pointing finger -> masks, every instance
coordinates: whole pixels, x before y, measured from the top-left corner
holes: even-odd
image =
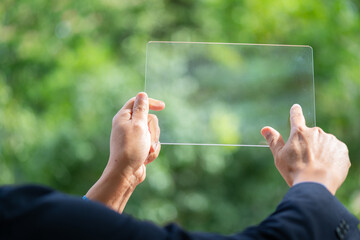
[[[290,117],[291,129],[297,128],[300,127],[306,127],[305,123],[305,119],[303,114],[301,106],[299,104],[295,104],[291,107],[290,112]]]

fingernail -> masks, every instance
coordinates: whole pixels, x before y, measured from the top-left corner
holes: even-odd
[[[266,137],[269,133],[269,131],[267,131],[265,127],[261,129],[261,132],[262,136]]]
[[[262,135],[266,138],[268,138],[270,136],[270,132],[269,131],[265,131],[264,135]]]
[[[141,92],[137,94],[137,99],[139,100],[143,100],[147,99],[147,94],[143,92]]]
[[[263,137],[268,141],[270,138],[271,140],[272,135],[270,130],[268,128],[264,133]]]
[[[154,152],[156,151],[157,143],[153,143],[155,144],[152,144],[152,148]]]
[[[154,151],[156,151],[159,145],[159,142],[157,142],[153,144],[152,147]]]
[[[293,107],[297,107],[301,108],[302,107],[298,104],[294,104]]]

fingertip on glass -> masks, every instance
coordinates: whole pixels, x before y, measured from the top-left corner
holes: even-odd
[[[139,101],[140,100],[142,99],[143,100],[148,98],[148,97],[147,93],[143,92],[139,92],[136,97]]]
[[[294,104],[293,103],[292,109],[298,108],[302,109],[300,105],[301,104],[296,104],[298,103]]]

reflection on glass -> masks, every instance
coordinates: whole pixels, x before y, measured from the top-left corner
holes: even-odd
[[[278,130],[286,138],[290,132],[289,119],[289,109],[295,103],[301,104],[308,126],[315,126],[315,109],[312,47],[306,46],[204,43],[169,42],[149,42],[147,46],[146,77],[145,90],[151,97],[164,100],[167,108],[158,114],[161,131],[160,143],[165,144],[190,144],[241,145],[266,146],[266,142],[259,132],[263,126],[271,126]]]

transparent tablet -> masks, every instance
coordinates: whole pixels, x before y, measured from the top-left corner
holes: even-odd
[[[309,128],[315,125],[315,107],[313,65],[313,55],[312,48],[308,46],[274,45],[210,43],[171,42],[149,42],[147,45],[145,90],[150,97],[163,100],[166,104],[165,110],[156,113],[158,117],[161,130],[160,144],[203,145],[267,146],[266,142],[259,132],[263,126],[270,126],[278,130],[286,140],[290,132],[289,115],[289,108],[296,103],[301,105]]]

